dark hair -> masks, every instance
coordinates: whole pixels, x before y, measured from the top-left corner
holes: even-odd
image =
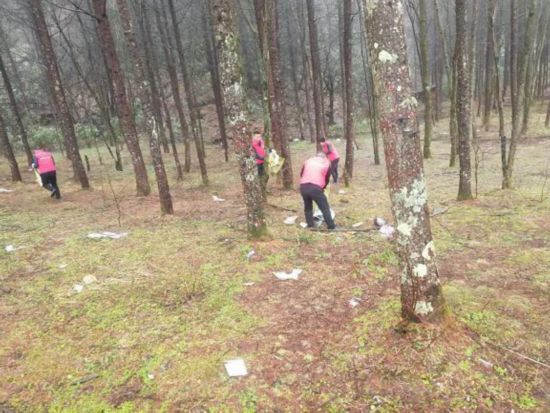
[[[324,137],[320,137],[319,140],[321,142],[325,142],[325,138]]]
[[[261,132],[259,128],[254,128],[253,131],[254,134],[261,134]]]

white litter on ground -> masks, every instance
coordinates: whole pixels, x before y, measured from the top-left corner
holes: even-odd
[[[302,269],[293,269],[291,273],[287,273],[282,271],[273,273],[277,279],[282,280],[297,280],[300,275],[303,271]]]
[[[383,236],[387,238],[391,238],[393,235],[395,231],[394,227],[390,225],[386,224],[379,229],[379,231]]]
[[[59,269],[63,269],[67,267],[68,265],[69,264],[64,264],[66,263],[58,265],[58,267]]]
[[[255,251],[253,250],[249,251],[246,255],[246,258],[249,259],[251,259],[253,255],[254,256],[255,255]]]
[[[0,193],[10,193],[14,191],[12,190],[6,189],[4,188],[0,188]]]
[[[357,228],[365,224],[363,223],[365,222],[359,222],[352,225],[353,228]]]
[[[236,377],[245,376],[248,374],[246,366],[243,359],[232,359],[234,360],[229,360],[224,363],[227,374],[231,377]]]
[[[387,221],[383,218],[379,217],[376,217],[374,220],[374,224],[377,228],[381,228],[382,226],[386,225]]]
[[[213,201],[218,202],[223,202],[226,200],[215,195],[212,196]]]
[[[284,224],[289,225],[293,225],[295,224],[298,217],[299,216],[290,216],[286,218],[285,217]]]
[[[84,289],[84,286],[80,284],[76,284],[73,286],[73,290],[77,293],[81,293]]]
[[[321,226],[324,221],[324,218],[321,210],[317,208],[313,211],[314,224],[317,228]],[[330,210],[331,216],[334,221],[335,216],[335,212],[331,209]]]
[[[338,194],[343,195],[347,193],[348,192],[342,189],[341,188],[338,192]]]
[[[245,286],[248,287],[255,285],[255,283],[253,282],[246,282],[242,284]]]
[[[97,278],[95,276],[91,275],[86,275],[83,279],[84,284],[88,284],[87,285],[91,284],[95,282],[97,282]]]
[[[349,305],[353,308],[359,305],[360,304],[360,300],[354,297],[348,301]]]
[[[305,228],[303,229],[307,228],[307,223],[303,222],[300,222],[300,227]]]
[[[10,245],[5,246],[5,251],[8,252],[13,252],[20,248],[15,247],[15,246],[10,244]]]
[[[104,232],[96,233],[89,233],[87,236],[88,238],[95,239],[109,238],[112,239],[119,239],[124,237],[128,235],[128,233],[118,233],[106,231],[102,231]]]

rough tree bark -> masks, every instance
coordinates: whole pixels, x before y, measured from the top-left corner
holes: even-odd
[[[83,189],[89,188],[88,178],[79,152],[79,149],[74,127],[74,122],[68,105],[59,70],[55,54],[43,11],[41,0],[30,0],[30,9],[33,22],[42,57],[46,68],[48,81],[50,87],[54,105],[64,138],[64,144],[72,164],[74,174]]]
[[[345,172],[346,180],[353,178],[354,154],[354,142],[355,138],[354,123],[354,106],[352,54],[351,46],[352,38],[352,0],[344,0],[343,9],[343,49],[344,83],[345,97],[345,126],[344,133],[346,144]]]
[[[493,103],[493,92],[494,88],[493,73],[493,68],[494,60],[493,56],[494,52],[494,38],[493,29],[494,20],[493,16],[495,8],[495,0],[487,0],[487,32],[486,39],[485,62],[484,96],[483,102],[484,106],[483,115],[483,125],[488,132],[490,125],[490,120]]]
[[[173,208],[168,181],[161,152],[159,145],[158,132],[158,125],[156,123],[151,98],[149,94],[150,90],[149,86],[148,77],[151,79],[150,56],[141,56],[139,52],[135,37],[132,21],[126,0],[116,0],[127,48],[133,65],[137,89],[137,95],[142,105],[145,123],[145,131],[149,138],[150,151],[153,163],[159,194],[161,212],[165,214],[173,214]],[[146,76],[146,70],[149,76]]]
[[[18,182],[22,181],[22,180],[18,164],[8,137],[6,124],[4,118],[0,112],[0,147],[9,164],[11,173],[11,178],[13,182]],[[31,161],[32,164],[32,158]]]
[[[188,72],[179,26],[178,20],[174,4],[174,0],[168,0],[169,10],[176,43],[176,48],[178,55],[185,91],[185,94],[191,122],[191,130],[197,154],[202,181],[203,185],[208,185],[208,179],[204,153],[199,132],[199,115],[196,101],[195,92]]]
[[[25,152],[29,166],[31,164],[33,159],[31,150],[28,141],[28,137],[23,123],[22,118],[13,90],[11,83],[2,58],[1,53],[0,54],[0,70],[4,83],[5,88],[8,96],[10,105],[14,116],[16,121],[17,126]]]
[[[203,12],[203,34],[206,47],[206,57],[211,79],[212,88],[214,96],[221,141],[224,152],[224,158],[227,163],[229,159],[228,150],[228,142],[225,119],[223,98],[221,88],[219,70],[219,60],[215,46],[215,41],[212,29],[211,14],[208,8],[207,2],[205,2],[206,6]]]
[[[326,136],[327,128],[326,124],[324,106],[322,92],[320,59],[319,50],[317,26],[315,19],[315,9],[314,0],[307,0],[307,15],[309,31],[310,52],[311,56],[312,85],[314,102],[315,124],[317,146],[319,147],[320,143],[319,142],[320,137]]]
[[[262,188],[254,158],[251,154],[251,148],[250,144],[251,132],[248,117],[248,110],[242,68],[238,33],[234,20],[235,13],[233,0],[210,0],[214,21],[216,40],[216,44],[220,59],[220,78],[224,95],[225,111],[230,125],[242,183],[245,203],[247,208],[247,228],[250,238],[259,238],[267,235],[267,227],[262,202]]]
[[[263,15],[261,19],[265,25],[265,43],[262,47],[265,58],[264,66],[267,72],[268,89],[269,97],[268,102],[271,125],[271,131],[273,140],[275,147],[285,159],[282,170],[282,178],[284,190],[293,188],[293,178],[291,156],[288,143],[286,117],[286,108],[280,61],[279,42],[278,38],[279,30],[278,15],[277,10],[278,0],[270,0],[265,2],[262,0],[256,0],[255,5],[262,8],[258,12]]]
[[[392,209],[397,229],[397,247],[402,271],[401,280],[401,293],[402,315],[407,321],[438,320],[444,312],[444,303],[435,259],[426,189],[423,171],[422,153],[416,127],[416,112],[417,102],[412,93],[406,50],[406,44],[403,23],[403,5],[402,0],[378,2],[364,0],[370,57],[374,72],[375,85],[379,94],[379,110],[381,129],[384,140],[384,146]]]
[[[131,157],[136,183],[137,196],[145,196],[150,194],[150,187],[146,169],[141,150],[135,124],[132,113],[125,86],[125,81],[116,50],[114,40],[109,21],[106,8],[106,0],[94,0],[92,3],[96,22],[99,41],[102,51],[109,76],[109,81],[112,85],[114,102],[119,119],[120,124],[126,145]]]
[[[466,46],[466,37],[467,33],[466,18],[466,0],[455,0],[456,32],[455,57],[456,69],[456,95],[458,134],[458,152],[460,168],[460,172],[458,196],[458,200],[463,200],[472,199],[471,182],[470,125],[471,108],[470,77],[470,68],[468,62],[468,52]]]
[[[521,55],[518,56],[517,43],[517,8],[515,0],[511,0],[511,22],[510,75],[512,106],[512,129],[506,162],[503,168],[504,172],[502,186],[503,189],[509,189],[513,187],[513,171],[518,142],[522,138],[520,127],[521,116],[523,112],[523,105],[525,105],[525,84],[528,61],[530,58],[535,30],[536,26],[535,21],[535,0],[529,0],[528,5],[528,13],[523,45],[521,49]]]
[[[426,0],[419,0],[419,14],[418,18],[419,24],[419,41],[420,57],[421,79],[423,94],[425,111],[424,112],[424,138],[423,155],[425,159],[431,158],[431,144],[433,125],[433,108],[431,88],[431,76],[429,68],[429,57],[428,38],[427,19]]]
[[[173,98],[184,143],[184,172],[190,172],[191,160],[191,152],[190,145],[191,137],[189,129],[189,125],[186,118],[183,107],[183,102],[181,97],[177,71],[175,63],[175,59],[172,52],[173,48],[169,33],[167,32],[168,20],[164,6],[161,4],[162,18],[162,22],[157,8],[156,19],[157,25],[162,41],[163,50],[168,71]]]

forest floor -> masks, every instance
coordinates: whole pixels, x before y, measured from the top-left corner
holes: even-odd
[[[123,173],[99,166],[94,150],[85,151],[91,159],[93,191],[82,191],[69,178],[67,161],[58,160],[62,201],[51,200],[27,172],[23,184],[11,185],[5,161],[0,167],[0,186],[14,191],[0,194],[0,412],[123,412],[146,411],[218,412],[503,411],[550,411],[550,166],[550,132],[542,127],[543,115],[539,115],[519,149],[515,172],[517,190],[500,191],[499,143],[493,133],[480,132],[482,153],[477,200],[457,203],[458,169],[448,167],[448,137],[444,120],[437,126],[432,159],[425,162],[431,208],[436,214],[432,222],[444,292],[450,315],[443,325],[400,325],[398,268],[391,243],[377,232],[339,233],[312,232],[282,223],[289,215],[298,215],[297,223],[303,221],[301,198],[296,190],[284,192],[272,180],[267,209],[271,241],[249,242],[244,231],[245,214],[235,162],[224,163],[219,148],[208,145],[208,162],[211,187],[201,187],[196,161],[183,183],[172,182],[175,215],[160,217],[157,197],[137,198],[128,162]],[[338,224],[347,227],[359,222],[369,229],[375,216],[391,219],[384,166],[373,165],[370,142],[360,132],[355,176],[350,188],[333,188],[330,199]],[[291,144],[295,177],[304,159],[315,151],[311,144],[300,142]],[[228,378],[223,361],[242,357],[250,373],[244,378]],[[272,272],[304,269],[298,281],[277,281]],[[129,233],[121,239],[89,239],[87,234],[105,230]],[[171,177],[175,176],[171,157],[165,158]],[[348,301],[354,297],[359,304],[353,308]],[[226,201],[214,203],[213,193]],[[7,244],[19,249],[6,253]],[[335,142],[343,154],[343,142]]]

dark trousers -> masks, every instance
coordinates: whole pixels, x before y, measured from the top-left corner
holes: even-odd
[[[57,185],[56,171],[50,171],[52,172],[47,172],[40,175],[41,177],[43,187],[51,191],[51,197],[55,196],[57,200],[58,199],[60,198],[60,191]]]
[[[304,211],[307,224],[308,227],[314,227],[313,210],[313,202],[315,202],[321,211],[324,219],[329,229],[334,229],[335,225],[331,215],[329,203],[324,193],[322,188],[314,184],[300,184],[300,190],[304,203]]]
[[[332,161],[331,162],[330,170],[334,183],[337,183],[338,181],[338,168],[339,158]]]

